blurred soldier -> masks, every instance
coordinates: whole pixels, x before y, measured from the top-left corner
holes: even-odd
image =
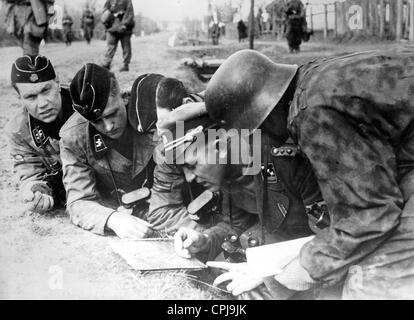
[[[247,32],[247,27],[242,19],[238,22],[237,26],[238,34],[239,43],[244,39],[248,37]]]
[[[107,46],[107,52],[105,53],[102,66],[109,70],[111,66],[111,63],[116,51],[119,42],[120,40],[123,52],[123,66],[119,71],[129,71],[129,66],[132,54],[131,43],[131,38],[134,26],[135,26],[134,13],[133,5],[131,0],[107,0],[104,6],[104,11],[101,19],[106,28]]]
[[[220,27],[218,23],[216,22],[212,22],[212,24],[210,28],[210,32],[212,40],[213,45],[217,45],[219,44],[220,32]]]
[[[7,0],[6,12],[6,23],[8,32],[13,35],[18,39],[23,50],[23,55],[39,55],[39,46],[43,38],[45,38],[49,19],[53,14],[53,10],[54,0]]]
[[[158,140],[154,135],[156,118],[155,109],[143,103],[148,100],[145,95],[163,76],[153,74],[138,84],[146,87],[138,92],[141,98],[139,104],[127,106],[128,102],[122,99],[120,89],[115,76],[106,69],[97,65],[88,63],[75,75],[70,87],[71,94],[76,112],[60,131],[63,168],[63,180],[67,194],[67,210],[73,224],[97,234],[103,235],[110,231],[115,232],[120,238],[145,238],[153,233],[153,226],[143,220],[148,209],[148,204],[144,201],[137,204],[132,213],[124,208],[123,195],[137,189],[148,188],[152,186],[154,164],[152,156]],[[135,101],[138,90],[133,87],[131,93],[131,101]]]
[[[303,4],[300,0],[289,0],[286,5],[285,17],[286,25],[286,37],[288,42],[289,48],[291,53],[299,52],[302,39],[307,31],[306,14],[305,8]]]
[[[63,28],[64,37],[66,46],[71,46],[71,44],[73,40],[74,37],[72,29],[73,21],[72,17],[68,14],[66,12],[66,14],[63,18],[62,22]]]
[[[15,61],[12,68],[11,81],[19,96],[20,101],[23,107],[9,124],[7,130],[10,141],[11,154],[14,159],[14,167],[20,180],[23,201],[27,203],[28,210],[41,213],[51,210],[65,200],[65,193],[62,182],[61,165],[59,153],[58,134],[60,129],[73,112],[69,90],[60,86],[52,64],[45,56],[24,56]]]
[[[84,33],[84,37],[88,45],[89,44],[90,44],[92,38],[95,25],[95,19],[93,11],[90,9],[88,4],[87,4],[82,16],[81,25],[82,30],[83,28]]]
[[[299,291],[320,286],[327,287],[344,282],[343,298],[414,298],[414,212],[413,208],[414,142],[414,54],[411,50],[366,52],[316,60],[302,66],[277,64],[258,52],[245,50],[234,54],[224,62],[212,78],[206,90],[206,106],[210,116],[228,127],[250,129],[260,128],[274,139],[276,148],[283,144],[289,136],[309,160],[314,170],[329,210],[330,226],[317,234],[315,239],[303,246],[299,257],[276,277],[277,281],[292,290]],[[230,265],[227,280],[233,280],[234,271]]]

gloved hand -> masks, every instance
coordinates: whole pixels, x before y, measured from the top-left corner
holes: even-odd
[[[23,191],[23,200],[26,204],[26,209],[32,212],[40,213],[44,213],[53,209],[54,205],[54,200],[52,194],[52,192],[48,186],[44,184],[35,184],[30,189]]]

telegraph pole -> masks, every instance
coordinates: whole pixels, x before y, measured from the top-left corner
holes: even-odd
[[[249,47],[250,49],[254,49],[254,35],[255,31],[254,12],[254,0],[251,0],[250,15],[250,26],[249,43]]]

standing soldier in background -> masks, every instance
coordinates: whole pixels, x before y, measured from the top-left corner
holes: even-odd
[[[213,44],[213,45],[217,45],[219,44],[220,30],[219,24],[215,22],[213,22],[210,29],[211,36]]]
[[[131,46],[131,38],[134,26],[135,26],[133,5],[131,0],[107,0],[104,6],[104,11],[101,19],[106,28],[107,50],[104,57],[102,66],[109,70],[111,67],[111,63],[116,51],[119,42],[120,40],[123,52],[123,66],[120,70],[121,72],[125,71],[129,71],[129,64],[131,60],[132,53]]]
[[[300,0],[289,0],[286,5],[285,17],[286,25],[286,37],[288,42],[289,48],[291,53],[298,52],[300,51],[300,46],[303,38],[307,31],[306,12],[305,8],[303,4]]]
[[[45,56],[24,56],[17,59],[13,65],[11,76],[12,85],[17,92],[22,106],[18,113],[9,123],[6,131],[9,136],[10,153],[14,161],[14,168],[17,172],[21,184],[20,188],[23,200],[26,204],[29,211],[43,213],[52,209],[56,205],[65,200],[65,191],[62,183],[62,179],[59,146],[59,130],[73,112],[69,90],[59,85],[58,78],[51,63]]]
[[[62,22],[63,26],[64,37],[66,45],[67,46],[71,46],[71,44],[73,40],[74,37],[72,29],[73,21],[72,17],[67,13],[66,13],[64,17]]]
[[[88,45],[89,44],[90,44],[92,38],[95,25],[95,20],[93,11],[90,9],[88,4],[86,4],[86,6],[82,16],[81,25],[82,30],[83,28],[84,33],[84,37]]]
[[[7,30],[9,34],[13,35],[18,39],[23,50],[23,55],[38,55],[40,43],[45,37],[49,19],[54,13],[53,8],[54,0],[3,0],[6,4],[6,18]]]

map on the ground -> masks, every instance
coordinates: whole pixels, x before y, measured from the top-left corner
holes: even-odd
[[[116,253],[126,260],[130,267],[138,271],[178,270],[182,269],[189,270],[198,270],[207,268],[208,267],[196,258],[186,259],[178,256],[174,250],[174,243],[172,240],[158,239],[145,239],[143,240],[114,240],[110,242],[111,247],[115,253]]]

